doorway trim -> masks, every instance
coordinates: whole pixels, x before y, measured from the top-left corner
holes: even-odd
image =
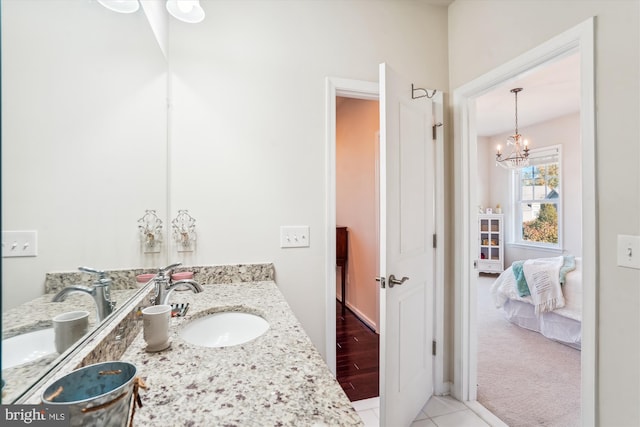
[[[374,82],[333,77],[327,77],[325,82],[326,92],[326,147],[325,151],[326,175],[326,199],[325,270],[326,281],[325,332],[326,363],[335,377],[336,375],[336,314],[335,310],[336,292],[336,233],[336,195],[336,96],[379,101],[379,84]],[[433,336],[439,347],[444,349],[444,262],[445,247],[444,242],[444,135],[441,129],[436,135],[434,160],[436,165],[435,176],[434,202],[435,210],[434,214],[435,228],[439,241],[443,241],[434,251],[435,278],[434,293],[434,327]],[[444,378],[444,353],[443,349],[434,355],[433,368],[434,394],[444,394],[449,392],[449,385]],[[434,123],[443,123],[444,119],[442,109],[435,109]],[[434,104],[443,104],[444,98],[442,91],[438,91],[433,99]]]
[[[475,98],[503,83],[538,66],[572,52],[579,52],[581,77],[580,124],[582,151],[582,197],[583,227],[582,231],[583,283],[582,349],[581,354],[581,426],[595,426],[598,418],[597,399],[597,247],[595,141],[594,17],[587,20],[501,66],[453,91],[454,121],[454,156],[455,238],[454,260],[458,260],[455,270],[454,381],[452,394],[461,401],[476,401],[477,357],[477,346],[474,297],[476,291],[471,287],[472,275],[477,273],[473,267],[474,247],[471,243],[474,232],[471,227],[471,218],[476,209],[473,201],[475,196],[474,181],[477,174],[477,151],[475,121]]]
[[[325,345],[326,363],[335,377],[337,373],[336,362],[336,313],[335,309],[336,293],[336,266],[335,262],[336,256],[336,211],[337,207],[336,170],[336,97],[340,95],[344,97],[379,101],[379,84],[374,82],[355,80],[331,77],[327,77],[325,82],[326,92],[326,140],[325,147],[326,181],[325,204],[326,208],[325,261],[326,292],[325,311]]]

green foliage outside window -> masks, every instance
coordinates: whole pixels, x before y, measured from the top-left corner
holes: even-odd
[[[533,214],[537,213],[535,218],[523,221],[522,236],[523,241],[537,242],[553,244],[558,244],[558,218],[557,203],[550,201],[559,198],[558,188],[559,184],[559,163],[549,163],[547,164],[528,167],[521,170],[520,178],[521,186],[521,200],[523,211],[527,211]]]
[[[558,243],[558,219],[556,207],[553,204],[545,203],[540,205],[540,209],[537,219],[523,223],[523,239],[529,241],[551,243]]]

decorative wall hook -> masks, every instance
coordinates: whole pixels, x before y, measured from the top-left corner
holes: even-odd
[[[415,88],[413,82],[411,86],[412,92],[412,99],[417,99],[421,98],[426,97],[430,99],[434,97],[437,92],[438,91],[434,89],[430,96],[429,93],[426,89],[422,88]],[[417,92],[421,91],[425,93],[421,95],[416,95],[416,91]]]
[[[194,249],[196,239],[195,224],[196,220],[188,213],[188,210],[179,210],[177,217],[172,220],[173,236],[176,243],[178,252],[184,252],[193,251]]]
[[[140,234],[140,239],[145,253],[151,253],[160,252],[160,248],[162,241],[162,221],[156,214],[155,210],[145,210],[145,215],[138,220],[138,227]]]

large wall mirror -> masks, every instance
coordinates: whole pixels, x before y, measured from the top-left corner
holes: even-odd
[[[167,214],[167,64],[142,10],[132,14],[119,14],[104,8],[94,0],[2,0],[2,231],[37,231],[37,257],[2,257],[2,276],[3,337],[6,330],[5,314],[43,296],[45,273],[73,271],[82,265],[101,270],[162,267],[166,262],[166,250],[146,254],[139,240],[137,221],[153,208],[163,220]],[[3,346],[3,356],[12,350]]]

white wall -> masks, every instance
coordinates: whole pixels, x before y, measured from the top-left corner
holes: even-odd
[[[2,301],[4,310],[42,295],[45,272],[76,270],[81,264],[101,269],[154,266],[166,262],[166,258],[140,254],[137,233],[137,221],[147,209],[156,209],[164,216],[166,207],[166,63],[143,14],[124,15],[109,11],[95,2],[69,1],[4,0],[2,8],[2,230],[36,230],[38,234],[38,257],[2,259]]]
[[[563,222],[563,253],[578,256],[582,255],[582,230],[581,169],[580,118],[578,112],[534,125],[520,128],[520,132],[529,142],[532,149],[558,145],[562,145],[562,154],[561,189],[563,200],[562,218]],[[484,186],[488,187],[486,198],[479,201],[487,207],[501,205],[505,218],[505,266],[509,266],[513,261],[522,259],[554,256],[561,252],[525,248],[511,244],[514,240],[514,222],[510,202],[511,180],[509,171],[495,165],[495,152],[498,144],[504,146],[510,132],[478,140],[478,158],[490,166],[486,171]],[[481,166],[486,168],[486,164]]]
[[[495,166],[495,152],[491,152],[491,141],[490,137],[478,136],[477,141],[477,173],[478,177],[477,186],[477,202],[478,212],[482,207],[483,209],[490,208],[496,208],[492,195],[495,191],[494,188],[496,183],[492,178],[492,173]]]
[[[168,35],[169,17],[165,5],[166,3],[153,0],[139,0],[142,8],[159,47],[164,57],[168,57],[168,43],[169,33]]]
[[[378,64],[385,61],[421,86],[443,88],[448,86],[447,71],[446,8],[410,1],[359,2],[292,1],[225,1],[203,2],[207,17],[202,24],[188,25],[170,20],[170,59],[172,75],[171,143],[171,201],[173,210],[186,209],[198,220],[198,249],[189,260],[206,263],[228,263],[262,261],[275,262],[277,284],[316,347],[324,354],[326,289],[324,237],[326,233],[325,78],[331,76],[372,81],[378,81]],[[303,249],[280,249],[278,228],[283,225],[309,225],[311,246]]]
[[[616,263],[616,241],[618,233],[640,235],[640,145],[637,138],[640,133],[640,47],[640,3],[636,1],[569,1],[557,0],[552,3],[530,0],[511,2],[489,0],[463,1],[457,0],[449,7],[450,83],[453,90],[592,16],[596,16],[595,45],[595,91],[597,123],[596,138],[598,241],[583,244],[597,246],[598,258],[598,357],[598,387],[597,391],[599,426],[640,426],[640,332],[640,271],[618,267]]]

